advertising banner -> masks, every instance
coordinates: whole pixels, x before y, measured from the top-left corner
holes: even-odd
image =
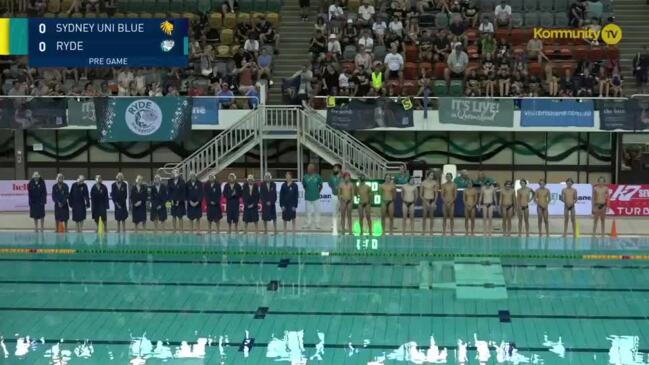
[[[594,127],[594,104],[592,100],[561,100],[539,99],[523,99],[521,102],[521,127]]]
[[[95,103],[93,99],[85,98],[87,99],[78,99],[70,98],[67,100],[68,104],[68,117],[69,125],[76,126],[96,126],[97,122],[95,110]]]
[[[628,104],[626,100],[603,100],[598,101],[600,121],[600,129],[605,130],[634,130],[634,120],[631,113],[627,113],[627,108]]]
[[[627,105],[629,106],[628,111],[631,116],[632,121],[634,130],[649,130],[649,98],[643,97],[638,98],[634,98],[630,100]]]
[[[345,130],[354,130],[378,128],[405,128],[414,126],[413,108],[406,110],[400,102],[396,102],[386,98],[381,98],[377,99],[370,99],[362,101],[355,99],[348,102],[339,103],[335,107],[327,109],[327,124],[335,128]]]
[[[439,98],[439,121],[443,124],[453,124],[464,125],[508,127],[513,127],[514,109],[513,99],[483,99],[461,98]]]
[[[192,125],[196,124],[219,125],[219,106],[218,99],[214,98],[192,98]]]
[[[0,128],[7,129],[21,129],[58,128],[67,126],[67,101],[63,98],[49,98],[51,97],[35,98],[26,97],[24,98],[0,98]]]
[[[610,184],[609,207],[607,214],[611,216],[649,216],[649,185],[626,185]]]
[[[97,127],[99,134],[100,142],[132,142],[155,141],[171,141],[181,139],[191,127],[192,105],[191,99],[186,97],[148,97],[110,98],[95,98],[95,104],[97,119]]]

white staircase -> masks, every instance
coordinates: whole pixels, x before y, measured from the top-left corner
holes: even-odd
[[[296,106],[283,106],[265,105],[249,113],[240,121],[204,145],[186,159],[178,163],[170,163],[159,169],[158,173],[164,178],[170,178],[173,170],[177,168],[181,175],[187,177],[191,171],[203,178],[207,172],[218,173],[256,146],[262,145],[264,140],[273,139],[295,139],[297,143],[298,164],[301,165],[301,148],[304,147],[312,151],[331,164],[340,163],[343,167],[343,171],[348,171],[355,177],[364,175],[371,179],[383,179],[388,172],[396,172],[403,163],[388,161],[348,133],[328,126],[325,118],[315,111]],[[298,178],[301,178],[301,166],[298,166]]]

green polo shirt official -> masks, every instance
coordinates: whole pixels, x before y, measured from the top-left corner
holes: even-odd
[[[495,180],[494,179],[489,177],[485,177],[484,179],[478,179],[473,182],[481,186],[484,186],[494,184]]]
[[[467,188],[471,186],[472,185],[472,181],[470,178],[466,177],[467,178],[460,176],[462,175],[458,175],[454,180],[455,185],[456,183],[457,188]]]
[[[395,184],[400,185],[407,184],[410,180],[410,175],[407,171],[405,174],[397,173],[399,174],[395,175],[394,180]]]
[[[320,199],[320,193],[322,186],[323,180],[319,174],[306,174],[303,178],[303,185],[305,193],[305,201],[316,201]]]
[[[338,187],[342,179],[341,180],[340,174],[336,175],[332,173],[328,181],[328,183],[331,189],[334,196],[338,196]]]

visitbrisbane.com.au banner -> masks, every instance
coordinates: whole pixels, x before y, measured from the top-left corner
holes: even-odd
[[[539,99],[523,99],[521,102],[521,127],[594,127],[594,104],[593,100],[561,100]]]
[[[464,98],[445,98],[439,98],[439,121],[443,124],[469,125],[491,127],[513,127],[514,111],[514,106],[513,99],[486,99]]]

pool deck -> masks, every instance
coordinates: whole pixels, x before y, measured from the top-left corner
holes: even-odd
[[[649,236],[649,217],[626,217],[615,219],[618,236]],[[33,231],[33,222],[25,213],[5,212],[0,212],[0,231]],[[297,228],[299,232],[311,232],[324,233],[332,231],[331,215],[322,215],[321,220],[322,231],[306,230],[301,228],[305,222],[305,216],[297,216]],[[577,217],[581,236],[589,236],[592,232],[592,219],[588,217]],[[559,217],[550,217],[550,231],[552,235],[561,235],[563,228],[563,219]],[[455,218],[455,233],[459,235],[464,234],[464,218]],[[52,213],[46,215],[45,224],[45,230],[51,232],[55,230]],[[536,217],[530,217],[530,227],[531,235],[536,235],[538,231]],[[501,235],[501,218],[493,220],[494,230],[494,236]],[[441,234],[442,218],[435,218],[434,228],[435,234]],[[480,235],[483,231],[482,219],[476,219],[475,234]],[[95,223],[89,219],[85,223],[84,229],[89,232],[95,230]],[[116,229],[115,222],[109,214],[107,231],[112,231]],[[415,226],[415,234],[421,234],[421,218],[417,218]],[[400,235],[401,227],[401,219],[395,219],[395,233]],[[612,218],[607,218],[606,234],[611,234]],[[204,217],[201,221],[201,230],[206,231],[208,226]],[[227,228],[225,220],[221,220],[221,232],[225,232]],[[127,230],[134,231],[130,218],[127,222]],[[166,230],[171,232],[171,221],[166,221]],[[516,233],[518,222],[515,218],[512,223]],[[278,231],[282,231],[282,222],[278,221]],[[73,222],[70,221],[69,227],[71,231],[74,227]],[[148,222],[148,230],[153,229],[152,223]],[[264,228],[260,221],[259,227],[260,231]],[[185,219],[185,230],[189,225]],[[238,228],[243,229],[243,225],[241,222]],[[354,221],[358,219],[355,214]]]

